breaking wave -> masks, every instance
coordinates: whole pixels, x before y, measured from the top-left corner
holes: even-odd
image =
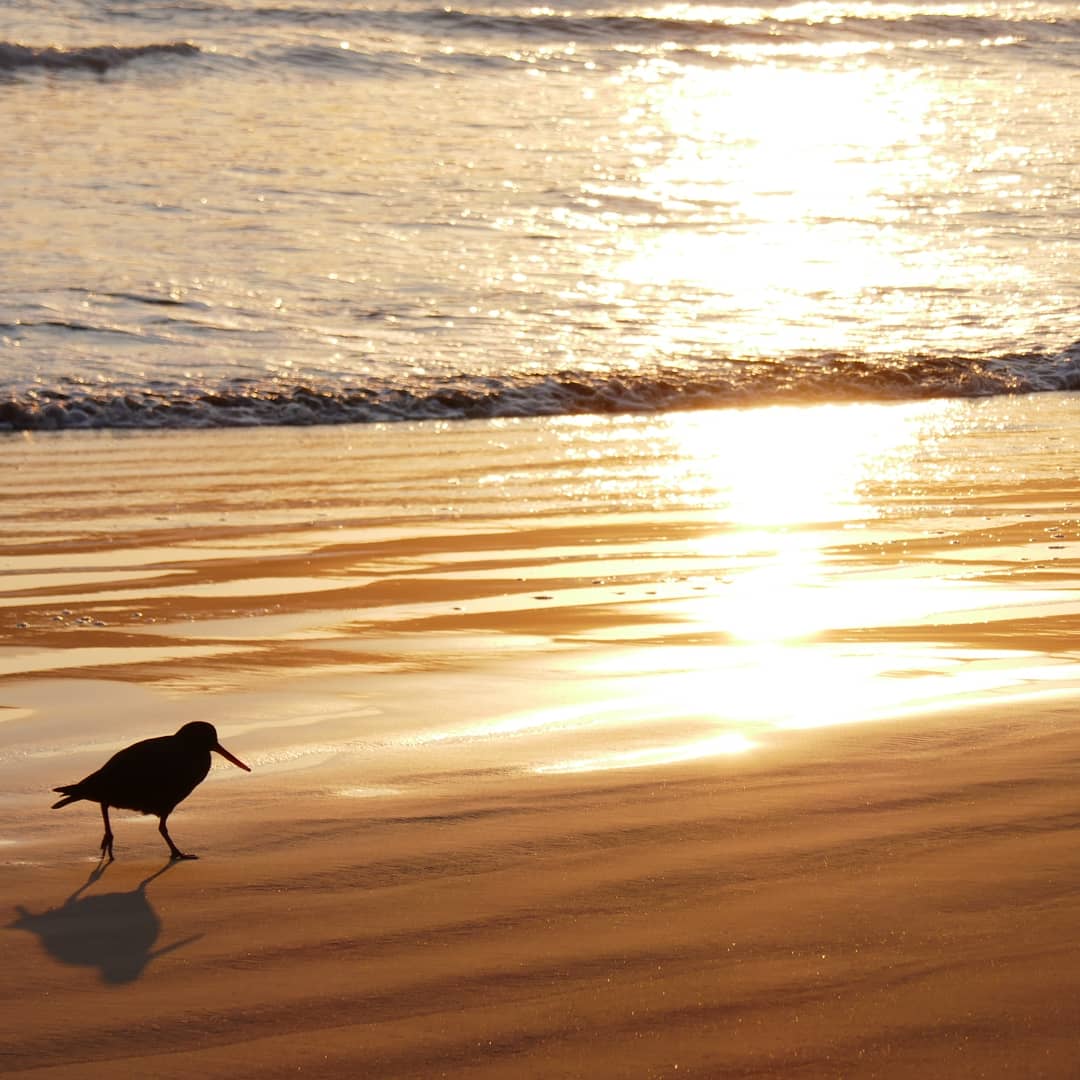
[[[289,71],[326,76],[411,75],[494,65],[587,63],[620,68],[643,53],[686,62],[731,62],[747,47],[791,52],[847,42],[867,48],[954,47],[959,44],[1032,49],[1044,45],[1073,47],[1080,39],[1080,19],[1019,9],[977,14],[955,11],[897,14],[891,6],[879,12],[861,7],[854,11],[817,10],[798,5],[768,9],[714,9],[710,16],[583,11],[473,9],[468,7],[397,8],[360,5],[267,5],[237,7],[208,0],[200,4],[136,5],[109,13],[119,23],[142,27],[169,18],[185,18],[181,32],[197,40],[69,47],[0,42],[0,78],[25,70],[105,73],[139,59],[199,56],[211,70],[231,71],[234,65],[276,75]]]
[[[690,370],[672,368],[647,374],[560,372],[534,376],[503,377],[463,375],[407,386],[374,380],[366,384],[310,385],[235,380],[212,388],[190,385],[105,389],[72,385],[32,388],[0,400],[0,431],[196,428],[251,426],[288,426],[590,414],[642,413],[800,402],[909,400],[951,397],[980,397],[1059,390],[1080,390],[1080,346],[1079,342],[1063,352],[1011,354],[988,358],[919,356],[896,358],[813,357],[719,362]]]
[[[154,43],[134,46],[102,45],[74,48],[51,46],[33,46],[0,41],[0,72],[10,72],[27,68],[36,68],[54,71],[91,71],[98,74],[104,74],[115,68],[141,58],[161,56],[192,56],[200,53],[199,47],[189,42]]]

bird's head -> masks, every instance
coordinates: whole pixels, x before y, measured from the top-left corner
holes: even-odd
[[[188,745],[209,751],[216,752],[238,767],[246,771],[251,771],[250,767],[226,750],[219,742],[216,730],[212,724],[202,721],[195,721],[186,724],[177,731],[175,737]]]

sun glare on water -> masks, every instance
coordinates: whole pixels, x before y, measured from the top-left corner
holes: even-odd
[[[976,286],[1000,295],[1015,267],[982,257],[969,238],[960,243],[945,230],[951,197],[966,184],[967,164],[947,149],[948,89],[917,69],[900,70],[823,56],[788,65],[761,55],[766,45],[754,44],[754,57],[738,63],[725,47],[725,61],[673,66],[661,59],[645,62],[623,75],[624,126],[635,167],[617,179],[596,182],[594,193],[637,206],[632,229],[616,230],[601,274],[609,299],[620,292],[627,304],[650,301],[648,339],[640,344],[642,357],[700,347],[734,355],[769,355],[802,350],[885,352],[927,347],[947,320],[953,345],[965,324],[948,310],[950,294]],[[865,304],[874,304],[876,333],[866,336],[866,320],[854,315]],[[737,326],[739,338],[724,339],[724,326]]]

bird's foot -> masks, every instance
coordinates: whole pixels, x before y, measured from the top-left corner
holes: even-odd
[[[190,860],[198,860],[198,855],[181,852],[177,850],[172,853],[171,857],[171,861]]]

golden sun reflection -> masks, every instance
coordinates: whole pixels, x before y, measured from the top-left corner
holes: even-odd
[[[714,756],[740,754],[754,749],[756,744],[740,732],[726,732],[709,738],[645,749],[613,752],[592,757],[570,759],[536,767],[533,771],[540,774],[551,773],[576,773],[677,764]]]
[[[932,94],[914,75],[864,68],[839,71],[824,67],[806,69],[756,65],[717,70],[691,69],[679,80],[659,86],[653,104],[659,120],[674,141],[674,150],[643,178],[659,193],[671,199],[717,197],[744,218],[803,220],[831,216],[849,218],[875,212],[884,200],[883,175],[902,185],[913,163],[890,156],[897,147],[912,148],[925,133]],[[913,161],[925,164],[921,153]]]
[[[955,278],[956,254],[914,239],[896,225],[906,219],[905,192],[947,189],[940,172],[953,166],[933,153],[934,111],[941,90],[914,72],[902,73],[872,66],[838,68],[823,60],[817,68],[763,63],[692,67],[677,79],[636,75],[643,83],[625,117],[626,126],[662,132],[640,174],[636,196],[656,207],[653,232],[634,231],[613,274],[635,294],[651,288],[679,293],[712,328],[726,315],[739,315],[743,350],[846,349],[861,322],[846,317],[854,305],[871,300],[882,309],[878,325],[919,326],[916,291]],[[672,327],[685,334],[686,312],[670,309]],[[910,344],[881,335],[877,347],[902,348]],[[656,334],[664,334],[662,315]]]
[[[670,479],[680,485],[683,470],[705,473],[716,498],[721,522],[746,530],[812,526],[827,522],[862,520],[876,511],[861,499],[859,486],[869,476],[895,470],[899,461],[917,446],[928,420],[935,419],[948,407],[934,402],[924,406],[835,405],[789,406],[687,416],[672,433],[679,452],[672,458]]]
[[[699,553],[720,555],[728,563],[727,588],[711,602],[715,627],[742,641],[784,641],[807,637],[830,626],[838,613],[846,620],[857,614],[851,606],[864,596],[867,614],[883,600],[878,588],[838,589],[830,574],[825,546],[836,542],[837,533],[875,517],[877,505],[861,497],[862,484],[895,475],[951,406],[939,403],[910,406],[846,405],[777,408],[687,418],[677,431],[681,452],[673,456],[668,482],[676,487],[683,483],[713,492],[719,529],[710,540],[698,545]]]
[[[1019,650],[940,649],[930,644],[906,643],[884,650],[876,646],[791,645],[787,643],[764,643],[717,649],[705,646],[669,646],[608,655],[590,665],[591,674],[608,679],[611,691],[602,701],[580,709],[575,724],[567,726],[564,710],[536,711],[513,730],[547,738],[542,760],[530,770],[539,773],[578,773],[679,764],[758,751],[777,742],[785,732],[850,725],[915,715],[943,708],[970,708],[1004,697],[1011,701],[1075,693],[1077,666]],[[578,753],[567,756],[563,741],[579,746]]]
[[[667,619],[665,643],[605,652],[588,660],[588,672],[608,687],[602,698],[504,719],[502,729],[579,743],[575,756],[563,752],[536,765],[540,772],[581,772],[680,763],[756,750],[786,731],[851,724],[970,704],[996,697],[1053,692],[1053,682],[1075,680],[1075,665],[1044,661],[1022,649],[995,651],[911,640],[911,629],[942,621],[953,624],[986,619],[988,610],[1010,611],[1046,601],[1037,590],[1009,589],[961,576],[943,576],[931,560],[907,564],[873,554],[875,542],[908,527],[891,519],[889,493],[899,481],[904,491],[926,467],[924,453],[965,423],[963,409],[951,401],[893,405],[864,404],[791,407],[670,416],[648,432],[656,454],[656,489],[683,492],[685,503],[716,516],[712,535],[685,541],[684,553],[700,567],[702,558],[716,558],[715,587],[654,601],[652,615]]]
[[[723,530],[716,537],[717,545],[738,556],[742,568],[732,574],[728,589],[715,601],[715,619],[732,637],[753,642],[775,642],[808,636],[825,629],[835,615],[836,595],[824,585],[827,570],[823,542],[838,530],[873,517],[878,511],[860,497],[860,487],[869,475],[895,470],[899,462],[917,446],[924,419],[939,412],[941,407],[899,408],[854,405],[764,409],[725,418],[723,433],[705,424],[689,424],[681,434],[684,440],[682,460],[693,460],[699,470],[713,471],[718,501],[717,515]]]

